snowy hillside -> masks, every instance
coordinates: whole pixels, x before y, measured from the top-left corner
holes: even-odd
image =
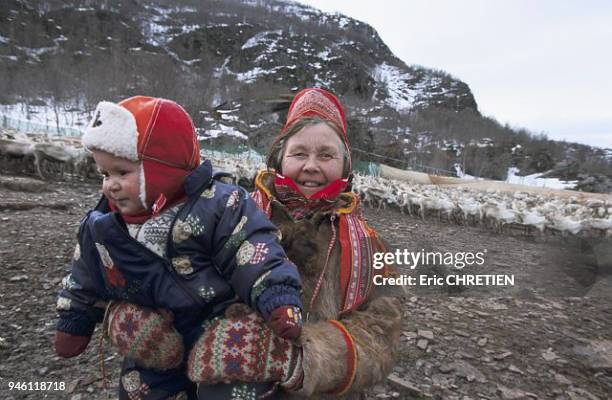
[[[505,180],[508,167],[516,167],[526,174],[549,172],[567,180],[592,180],[588,190],[612,189],[612,151],[540,139],[523,130],[515,130],[481,115],[468,85],[448,73],[417,66],[418,60],[398,60],[370,25],[336,13],[330,14],[293,1],[269,0],[123,0],[111,1],[77,0],[5,0],[0,5],[0,74],[7,79],[0,80],[0,120],[5,127],[49,125],[67,135],[82,127],[98,100],[116,101],[137,93],[172,98],[187,108],[208,146],[246,145],[264,150],[279,130],[292,95],[303,87],[324,87],[336,93],[346,107],[351,142],[363,160],[385,162],[398,167],[449,172],[457,162],[471,175]]]

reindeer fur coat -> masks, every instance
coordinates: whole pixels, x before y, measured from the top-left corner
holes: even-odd
[[[358,360],[355,378],[350,388],[341,399],[361,399],[363,390],[383,381],[391,371],[400,345],[401,317],[401,305],[399,297],[404,293],[395,291],[392,287],[376,286],[368,299],[359,309],[341,317],[340,259],[341,255],[339,242],[335,243],[322,286],[313,307],[308,307],[326,259],[328,246],[332,237],[331,218],[332,212],[318,213],[307,219],[295,221],[279,201],[271,200],[271,218],[282,234],[281,242],[289,258],[297,264],[303,281],[303,292],[302,299],[308,319],[305,323],[300,340],[303,350],[304,383],[300,391],[285,394],[284,399],[310,398],[315,399],[340,398],[324,394],[340,386],[347,373],[346,357],[347,347],[341,332],[325,320],[340,319],[352,337],[356,347]],[[264,175],[261,182],[273,193],[273,177]],[[338,208],[346,207],[347,197],[339,196]]]

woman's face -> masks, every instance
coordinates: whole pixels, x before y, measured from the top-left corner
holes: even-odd
[[[317,123],[305,127],[289,138],[287,141],[281,163],[282,173],[293,180],[307,199],[324,188],[333,181],[342,178],[344,160],[343,153],[343,142],[335,131],[325,123]]]

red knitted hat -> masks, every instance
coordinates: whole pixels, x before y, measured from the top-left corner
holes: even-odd
[[[141,198],[148,211],[141,216],[123,217],[129,222],[139,222],[145,220],[165,207],[176,203],[184,198],[183,182],[186,176],[200,164],[199,147],[191,118],[181,106],[171,100],[141,96],[135,96],[122,101],[117,104],[109,102],[100,102],[96,109],[94,118],[87,128],[82,140],[84,146],[89,149],[98,149],[122,158],[142,162],[144,181],[141,180]]]

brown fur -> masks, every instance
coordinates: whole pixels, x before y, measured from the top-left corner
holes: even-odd
[[[283,235],[282,243],[290,259],[297,264],[303,279],[303,302],[308,319],[304,326],[300,342],[304,350],[303,366],[304,370],[304,386],[297,392],[287,393],[284,398],[289,399],[304,397],[315,399],[338,398],[323,394],[337,387],[342,381],[347,373],[346,358],[347,348],[341,332],[325,320],[332,319],[340,319],[351,335],[356,345],[358,356],[358,361],[355,379],[348,393],[341,398],[350,399],[360,399],[362,390],[383,380],[391,372],[399,344],[401,325],[401,304],[397,297],[387,296],[380,293],[373,293],[368,301],[360,309],[340,318],[341,301],[340,274],[340,246],[337,235],[320,291],[311,309],[310,304],[315,287],[324,266],[328,247],[332,237],[330,213],[321,213],[315,215],[307,221],[295,222],[280,203],[274,202],[272,209],[272,220],[279,228]]]
[[[318,252],[319,244],[316,239],[316,230],[314,224],[308,220],[304,220],[296,222],[289,213],[278,201],[274,200],[271,205],[272,211],[272,222],[278,227],[281,232],[281,244],[285,250],[287,257],[297,265],[303,278],[314,276],[317,272],[313,268],[316,262],[314,258]]]

